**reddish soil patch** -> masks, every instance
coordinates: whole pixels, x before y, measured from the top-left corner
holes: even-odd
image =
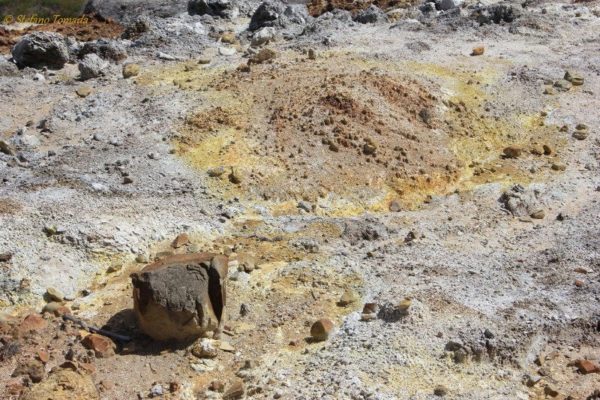
[[[123,33],[124,29],[121,25],[111,20],[105,20],[91,16],[88,24],[83,25],[73,24],[66,24],[52,23],[48,24],[31,26],[25,29],[19,30],[6,29],[0,26],[0,53],[5,54],[10,53],[12,47],[22,36],[35,31],[42,31],[57,32],[65,36],[75,37],[78,41],[89,41],[104,38],[113,39],[118,37]]]

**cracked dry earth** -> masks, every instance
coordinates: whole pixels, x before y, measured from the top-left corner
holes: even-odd
[[[46,399],[229,398],[222,393],[242,381],[246,398],[319,399],[599,399],[600,373],[584,371],[581,360],[600,365],[600,69],[598,4],[578,5],[543,3],[530,6],[527,17],[514,29],[498,25],[448,29],[424,25],[421,29],[361,24],[330,30],[328,44],[304,38],[270,43],[275,59],[247,67],[242,51],[225,57],[210,40],[185,59],[165,62],[132,47],[130,58],[141,66],[140,76],[129,79],[114,75],[81,83],[73,63],[37,82],[29,69],[14,77],[0,76],[0,139],[8,142],[19,129],[15,154],[0,154],[0,253],[11,255],[2,260],[0,398]],[[204,251],[255,258],[256,269],[247,272],[230,263],[226,328],[215,359],[195,357],[193,344],[155,343],[138,331],[133,313],[129,274],[168,254]],[[119,344],[111,357],[99,357],[80,343],[88,333],[77,325],[41,311],[47,287],[61,291],[74,316],[109,331],[134,338]],[[584,77],[583,85],[545,95],[548,82],[561,81],[566,69]],[[322,317],[335,323],[328,341],[310,341],[311,324]],[[249,19],[218,21],[225,30],[243,31]],[[382,311],[371,321],[361,317],[365,303],[376,303]],[[397,318],[387,312],[409,298],[408,314]],[[344,307],[338,301],[347,289],[360,297]],[[174,250],[170,242],[185,231],[190,242]],[[582,141],[572,135],[582,123],[589,133]],[[91,86],[91,94],[83,99],[75,91],[83,85]],[[524,213],[508,199],[528,199]],[[485,55],[470,56],[473,47],[485,44]],[[14,372],[29,364],[28,378]]]

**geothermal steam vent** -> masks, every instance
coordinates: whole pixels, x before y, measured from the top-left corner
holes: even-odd
[[[207,253],[175,255],[146,266],[141,272],[132,274],[134,306],[141,330],[156,340],[188,340],[196,338],[209,331],[217,331],[222,327],[224,308],[226,303],[225,280],[227,273],[228,257]]]

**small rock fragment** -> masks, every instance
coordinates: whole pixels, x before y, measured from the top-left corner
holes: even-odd
[[[83,86],[79,87],[76,91],[76,94],[80,97],[84,98],[89,96],[92,92],[92,88],[91,87],[86,85],[87,86]]]
[[[332,321],[328,319],[320,319],[312,325],[310,333],[313,340],[318,341],[324,341],[328,339],[333,330],[334,326]]]
[[[140,66],[134,63],[124,64],[122,71],[123,77],[126,79],[139,75],[140,71]]]
[[[579,359],[574,362],[571,365],[575,366],[581,374],[583,374],[600,373],[600,366],[589,360],[583,359]]]
[[[434,395],[441,397],[445,396],[448,392],[447,388],[443,385],[437,385],[434,389]]]
[[[585,140],[589,135],[587,131],[585,130],[577,130],[572,134],[573,138],[577,139],[578,140]]]
[[[45,295],[46,299],[50,302],[60,302],[64,301],[64,294],[56,288],[50,287],[49,289],[48,287]]]
[[[471,56],[478,56],[483,55],[485,50],[484,46],[478,46],[474,48],[473,47],[471,54]]]
[[[504,154],[506,158],[517,158],[522,154],[522,150],[520,147],[516,146],[509,146],[503,149],[503,154]]]
[[[240,379],[235,379],[228,385],[226,390],[223,396],[223,400],[233,400],[243,398],[245,391],[244,382]]]
[[[82,342],[83,346],[94,351],[96,357],[101,358],[107,358],[113,356],[115,353],[115,345],[112,340],[104,336],[97,334],[91,334],[83,338]]]
[[[530,217],[534,219],[542,219],[545,217],[545,213],[544,210],[537,210],[530,214]]]
[[[174,240],[170,246],[176,249],[177,249],[190,243],[189,235],[186,233],[180,233]]]
[[[351,289],[346,289],[338,302],[338,305],[344,307],[354,303],[358,301],[360,297],[359,296],[357,292]]]
[[[215,358],[218,354],[217,350],[214,345],[212,340],[204,338],[199,342],[192,348],[192,354],[199,358]]]

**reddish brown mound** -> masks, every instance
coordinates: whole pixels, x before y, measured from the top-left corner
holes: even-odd
[[[422,84],[402,76],[367,69],[361,64],[350,61],[341,68],[339,62],[328,60],[321,63],[301,63],[253,67],[250,73],[235,71],[226,73],[211,85],[226,99],[243,99],[238,105],[205,109],[189,119],[180,150],[185,153],[190,151],[190,159],[203,169],[214,166],[233,167],[244,176],[239,185],[244,193],[268,199],[310,199],[332,192],[355,199],[372,198],[374,193],[383,194],[391,188],[399,193],[407,189],[446,185],[454,180],[457,160],[449,148],[448,135],[438,129],[438,122],[435,117],[439,102]],[[237,136],[220,142],[223,132]]]
[[[111,20],[105,20],[92,16],[88,16],[89,23],[85,24],[68,24],[52,23],[48,24],[31,26],[22,30],[10,30],[0,27],[0,53],[6,54],[10,52],[12,47],[22,36],[35,31],[44,31],[57,32],[65,36],[75,37],[78,41],[89,41],[104,38],[113,39],[118,37],[123,33],[124,29],[121,25]]]
[[[336,9],[346,10],[351,12],[354,15],[373,4],[384,10],[395,8],[406,7],[412,5],[416,1],[408,0],[374,0],[360,1],[338,0],[311,0],[308,6],[309,12],[314,18],[326,12]]]

